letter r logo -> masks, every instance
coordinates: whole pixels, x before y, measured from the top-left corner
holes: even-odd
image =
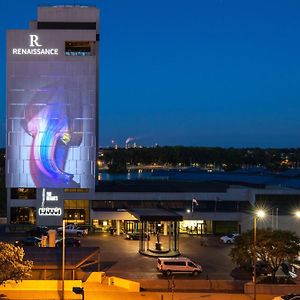
[[[36,35],[29,35],[30,39],[30,45],[28,46],[33,47],[37,46],[35,47],[40,47],[43,46],[38,43],[38,36]]]

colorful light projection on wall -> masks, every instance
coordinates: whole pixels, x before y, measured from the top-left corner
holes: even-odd
[[[35,185],[35,186],[40,187],[46,186],[63,187],[68,186],[75,187],[80,185],[73,180],[74,175],[64,171],[69,148],[71,144],[71,129],[69,125],[69,121],[67,116],[66,105],[60,102],[51,102],[45,105],[39,106],[35,104],[28,104],[25,111],[25,122],[22,123],[25,130],[32,138],[32,143],[30,149],[30,172]],[[38,106],[41,110],[36,110]]]

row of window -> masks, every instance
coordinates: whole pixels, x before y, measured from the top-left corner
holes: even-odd
[[[36,189],[34,188],[11,188],[11,199],[20,199],[24,200],[29,199],[35,199],[37,198],[36,193]],[[88,193],[90,189],[86,188],[65,188],[64,191],[66,193]]]
[[[66,41],[65,44],[65,55],[68,56],[88,56],[95,55],[95,49],[94,44],[93,42],[85,41]]]
[[[118,201],[101,201],[93,200],[92,203],[92,208],[96,210],[104,210],[127,209],[150,208],[160,208],[176,210],[180,211],[185,210],[192,209],[192,202],[190,201],[177,200],[171,201],[154,201],[146,200],[148,201],[140,200]],[[198,201],[199,205],[193,205],[193,211],[210,212],[248,212],[251,210],[251,206],[250,202],[246,201]]]
[[[35,224],[36,222],[36,217],[37,209],[34,207],[11,207],[10,211],[11,217],[11,224]],[[89,223],[89,210],[83,209],[64,209],[64,218],[70,223]]]

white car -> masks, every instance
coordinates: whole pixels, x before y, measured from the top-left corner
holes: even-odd
[[[229,234],[221,237],[220,240],[222,242],[227,244],[231,244],[234,243],[235,238],[240,235],[236,233],[232,233],[234,234]]]
[[[273,300],[300,300],[300,294],[286,294],[288,295],[278,296],[273,298]]]

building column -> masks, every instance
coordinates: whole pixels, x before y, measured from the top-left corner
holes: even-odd
[[[163,222],[163,226],[164,224],[163,229],[164,227],[163,231],[163,235],[166,236],[168,235],[168,224],[169,226],[168,222]]]
[[[120,220],[116,220],[116,235],[120,235]]]

